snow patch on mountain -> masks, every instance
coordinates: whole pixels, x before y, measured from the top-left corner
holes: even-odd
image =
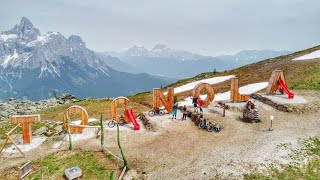
[[[304,60],[308,60],[313,59],[320,58],[320,50],[316,50],[318,51],[315,51],[311,53],[298,57],[293,59],[293,61]]]
[[[200,83],[207,83],[211,85],[223,82],[232,78],[236,76],[234,75],[231,75],[227,76],[221,76],[212,78],[204,79],[197,81],[186,84],[185,85],[174,88],[174,93],[178,93],[186,91],[191,90],[197,85]],[[163,94],[165,95],[168,93],[166,92]]]
[[[14,60],[18,58],[19,56],[20,55],[16,52],[16,48],[14,51],[14,54],[12,55],[7,55],[4,59],[3,64],[2,62],[1,66],[6,67],[9,62]]]
[[[239,88],[239,93],[242,94],[247,94],[247,95],[255,93],[267,87],[268,86],[268,82],[262,82],[258,83],[255,83],[246,85]],[[228,92],[220,93],[216,94],[214,100],[214,102],[219,101],[230,101],[230,91],[226,91]],[[186,106],[191,106],[192,104],[192,100],[188,97],[181,101],[179,101],[179,106],[188,105]],[[206,99],[207,95],[200,95],[201,100],[202,99]]]
[[[44,35],[42,36],[37,36],[37,39],[28,43],[27,46],[30,47],[38,45],[43,45],[47,43],[52,37],[54,35],[59,35],[59,33],[57,32],[49,32]]]
[[[17,38],[17,35],[13,34],[1,34],[0,36],[0,40],[6,41],[10,39],[14,39]]]

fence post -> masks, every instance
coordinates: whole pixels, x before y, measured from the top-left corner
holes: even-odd
[[[104,141],[104,132],[103,123],[103,119],[102,112],[100,118],[101,133],[101,147],[103,151]]]
[[[122,156],[124,163],[125,168],[126,166],[126,170],[130,169],[128,167],[126,158],[124,153],[120,144],[120,140],[119,133],[120,135],[119,130],[119,124],[117,124],[117,142]]]
[[[68,117],[68,129],[69,143],[69,150],[72,150],[72,141],[70,129],[70,120]]]

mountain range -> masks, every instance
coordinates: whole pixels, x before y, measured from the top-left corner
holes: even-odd
[[[233,55],[214,56],[206,56],[197,54],[182,50],[178,50],[172,49],[162,44],[157,44],[150,50],[144,47],[138,46],[134,46],[122,52],[110,52],[110,51],[99,53],[100,57],[106,61],[111,66],[116,69],[132,73],[138,73],[145,72],[149,74],[179,79],[183,78],[192,77],[200,73],[204,72],[223,71],[233,69],[248,64],[254,63],[266,59],[288,54],[290,54],[290,51],[257,50],[245,50]],[[116,57],[119,59],[113,58],[109,57]]]
[[[159,87],[172,81],[168,79],[149,75],[145,73],[133,74],[118,71],[107,65],[106,57],[103,59],[93,51],[88,49],[84,41],[79,36],[73,35],[67,38],[58,32],[48,32],[45,34],[41,34],[39,29],[35,28],[29,19],[22,17],[20,24],[14,26],[11,30],[5,31],[0,34],[0,99],[7,99],[11,97],[35,100],[42,99],[50,97],[53,92],[58,93],[69,92],[79,97],[112,97],[132,94],[143,91],[150,90],[154,87]]]

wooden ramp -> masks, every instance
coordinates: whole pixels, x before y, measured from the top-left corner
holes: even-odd
[[[249,100],[251,96],[252,95],[243,95],[239,94],[239,79],[236,77],[231,79],[230,96],[230,101],[235,102],[244,102]]]

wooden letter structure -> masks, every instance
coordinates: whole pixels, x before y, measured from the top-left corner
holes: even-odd
[[[79,114],[81,116],[81,120],[82,120],[80,125],[87,125],[88,123],[88,114],[86,110],[83,107],[75,105],[70,107],[66,110],[66,111],[63,118],[63,128],[66,129],[68,128],[68,122],[69,116],[75,114]],[[83,131],[84,127],[80,127],[78,126],[76,127],[70,126],[70,132],[73,133],[81,133]]]
[[[243,95],[239,94],[239,80],[236,76],[235,78],[232,78],[231,81],[230,97],[230,101],[235,102],[244,102],[249,100],[251,96],[249,95]]]
[[[283,93],[282,89],[281,89],[279,84],[278,81],[281,80],[285,83],[285,78],[283,72],[284,71],[278,70],[274,70],[271,75],[267,89],[267,94],[275,94],[278,89],[281,93]]]
[[[203,100],[204,104],[203,103],[203,107],[208,107],[208,106],[214,99],[215,93],[214,89],[210,84],[206,83],[200,83],[196,85],[193,90],[193,97],[195,97],[199,98],[200,94],[201,96],[201,91],[204,89],[208,90],[207,91],[207,96],[205,100]]]
[[[111,115],[112,119],[117,120],[115,121],[119,121],[121,117],[117,114],[117,106],[122,104],[126,106],[128,105],[129,101],[129,99],[125,97],[118,97],[114,99],[111,104]],[[125,115],[124,118],[125,122],[131,122],[128,115],[124,114]]]
[[[290,91],[286,85],[285,77],[283,71],[281,70],[274,70],[271,75],[267,89],[267,94],[274,94],[279,90],[282,95],[285,91],[288,95],[288,98],[291,99],[295,98],[294,97],[294,94]]]
[[[172,87],[168,87],[167,90],[167,97],[166,99],[162,92],[160,88],[154,88],[153,91],[153,108],[154,108],[158,109],[160,106],[160,102],[161,102],[168,112],[168,113],[172,113],[173,109],[174,101],[174,88]]]
[[[23,142],[24,144],[28,144],[31,143],[32,138],[31,125],[32,122],[40,121],[40,115],[38,114],[36,115],[20,115],[12,116],[10,119],[11,122],[16,123],[21,123],[22,125],[22,134]]]

